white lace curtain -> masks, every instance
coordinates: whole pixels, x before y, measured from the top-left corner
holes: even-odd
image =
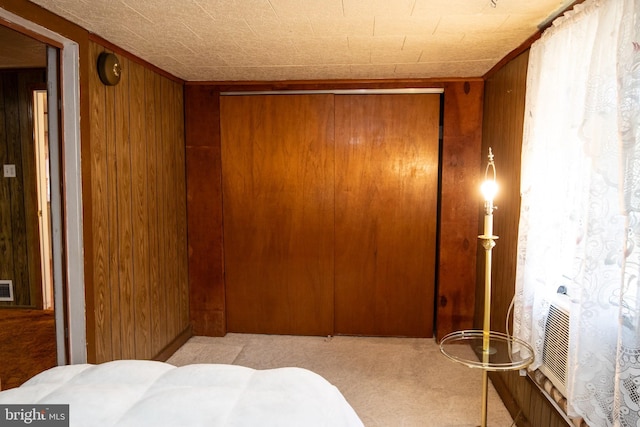
[[[640,426],[640,4],[640,0],[588,0],[557,20],[531,48],[527,81],[521,187],[522,198],[518,248],[514,334],[532,345],[536,353],[533,368],[540,366],[545,321],[549,304],[555,299],[558,286],[565,286],[570,302],[570,343],[567,387],[569,415],[583,417],[590,426]]]

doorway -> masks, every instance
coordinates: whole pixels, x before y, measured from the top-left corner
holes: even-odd
[[[80,129],[80,74],[79,47],[77,43],[49,29],[4,9],[0,9],[0,17],[6,26],[47,46],[47,61],[48,119],[57,125],[49,128],[51,195],[54,305],[61,309],[56,310],[56,335],[57,361],[59,365],[70,363],[87,363],[85,304],[82,189]],[[9,46],[15,51],[15,45],[2,43],[3,47]]]
[[[48,157],[45,138],[48,134],[46,106],[47,70],[47,45],[11,29],[0,27],[0,38],[3,46],[9,45],[16,50],[10,55],[0,55],[0,118],[3,128],[0,138],[0,162],[3,166],[0,181],[0,234],[5,243],[0,251],[0,278],[10,286],[11,295],[0,303],[0,339],[3,343],[0,353],[0,379],[3,389],[18,386],[28,378],[58,363],[58,358],[53,291],[52,271],[51,232],[48,203],[40,209],[39,192],[39,169],[48,170]],[[42,187],[45,199],[51,193]]]

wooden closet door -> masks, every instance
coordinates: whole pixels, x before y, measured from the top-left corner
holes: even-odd
[[[439,141],[439,94],[335,96],[336,133],[335,246],[335,333],[342,334],[431,337],[433,330],[434,292],[436,253],[436,230]]]
[[[333,95],[252,95],[252,96],[221,96],[221,125],[224,238],[227,323],[229,332],[325,335],[333,332],[333,304],[334,144]]]

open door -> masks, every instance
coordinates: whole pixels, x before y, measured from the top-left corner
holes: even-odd
[[[38,230],[40,253],[40,263],[42,294],[42,304],[44,310],[54,310],[53,268],[53,260],[51,246],[51,198],[49,164],[49,152],[47,98],[47,89],[34,89],[33,95],[34,149],[37,204]]]

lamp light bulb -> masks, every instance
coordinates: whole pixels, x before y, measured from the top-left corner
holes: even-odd
[[[485,201],[492,202],[494,199],[498,191],[498,186],[496,180],[485,180],[481,186],[481,191],[484,197]]]

